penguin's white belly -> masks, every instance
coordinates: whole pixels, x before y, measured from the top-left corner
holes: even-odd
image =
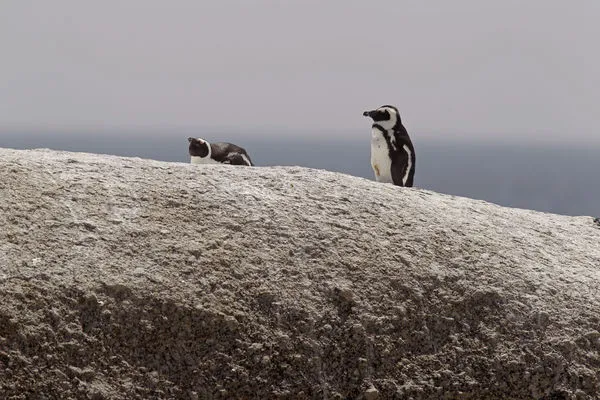
[[[371,149],[371,163],[375,176],[376,182],[393,183],[391,172],[391,161],[387,144],[385,139],[379,129],[373,128],[372,132]]]
[[[189,161],[193,164],[221,164],[220,162],[216,161],[209,157],[205,157],[191,156],[191,161]]]

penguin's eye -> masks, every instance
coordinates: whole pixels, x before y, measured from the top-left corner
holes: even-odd
[[[381,113],[383,118],[386,119],[390,119],[390,115],[389,111],[385,110],[384,109]]]

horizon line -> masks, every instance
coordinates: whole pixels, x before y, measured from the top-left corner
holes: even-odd
[[[184,137],[199,135],[199,137],[210,138],[220,134],[225,134],[236,140],[242,139],[249,136],[253,139],[263,140],[317,142],[335,142],[345,138],[347,142],[362,142],[371,138],[368,128],[342,129],[318,128],[284,128],[272,126],[268,127],[244,127],[224,126],[214,127],[168,126],[106,126],[60,126],[39,128],[19,126],[20,127],[0,126],[0,141],[5,135],[16,136],[44,136],[48,135],[69,136],[133,136],[145,135],[154,138],[163,138],[170,134],[180,134]],[[469,142],[475,145],[487,144],[504,145],[516,145],[516,147],[554,147],[567,144],[569,148],[594,147],[600,147],[600,135],[596,136],[597,140],[575,140],[561,136],[558,138],[546,137],[542,140],[536,137],[522,136],[518,133],[488,133],[484,136],[472,133],[422,131],[417,133],[409,133],[413,141],[449,143],[462,143]],[[288,136],[304,132],[305,136]],[[324,131],[330,132],[331,136],[323,136]],[[228,139],[212,139],[225,141]],[[349,138],[348,133],[353,134]]]

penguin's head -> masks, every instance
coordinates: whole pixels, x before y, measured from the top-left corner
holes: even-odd
[[[199,138],[194,138],[190,137],[188,138],[189,146],[189,156],[195,157],[206,158],[210,156],[210,144],[203,139]]]
[[[370,117],[373,121],[373,123],[379,125],[386,130],[394,128],[396,124],[401,122],[399,113],[396,107],[389,105],[385,105],[371,111],[367,111],[363,112],[363,116]]]

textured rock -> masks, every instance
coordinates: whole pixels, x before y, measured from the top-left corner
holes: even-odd
[[[501,207],[485,202],[381,184],[336,173],[299,168],[239,168],[216,165],[201,166],[65,152],[0,150],[0,398],[56,398],[123,399],[313,398],[512,399],[591,399],[600,397],[600,230],[590,217],[569,217]]]

